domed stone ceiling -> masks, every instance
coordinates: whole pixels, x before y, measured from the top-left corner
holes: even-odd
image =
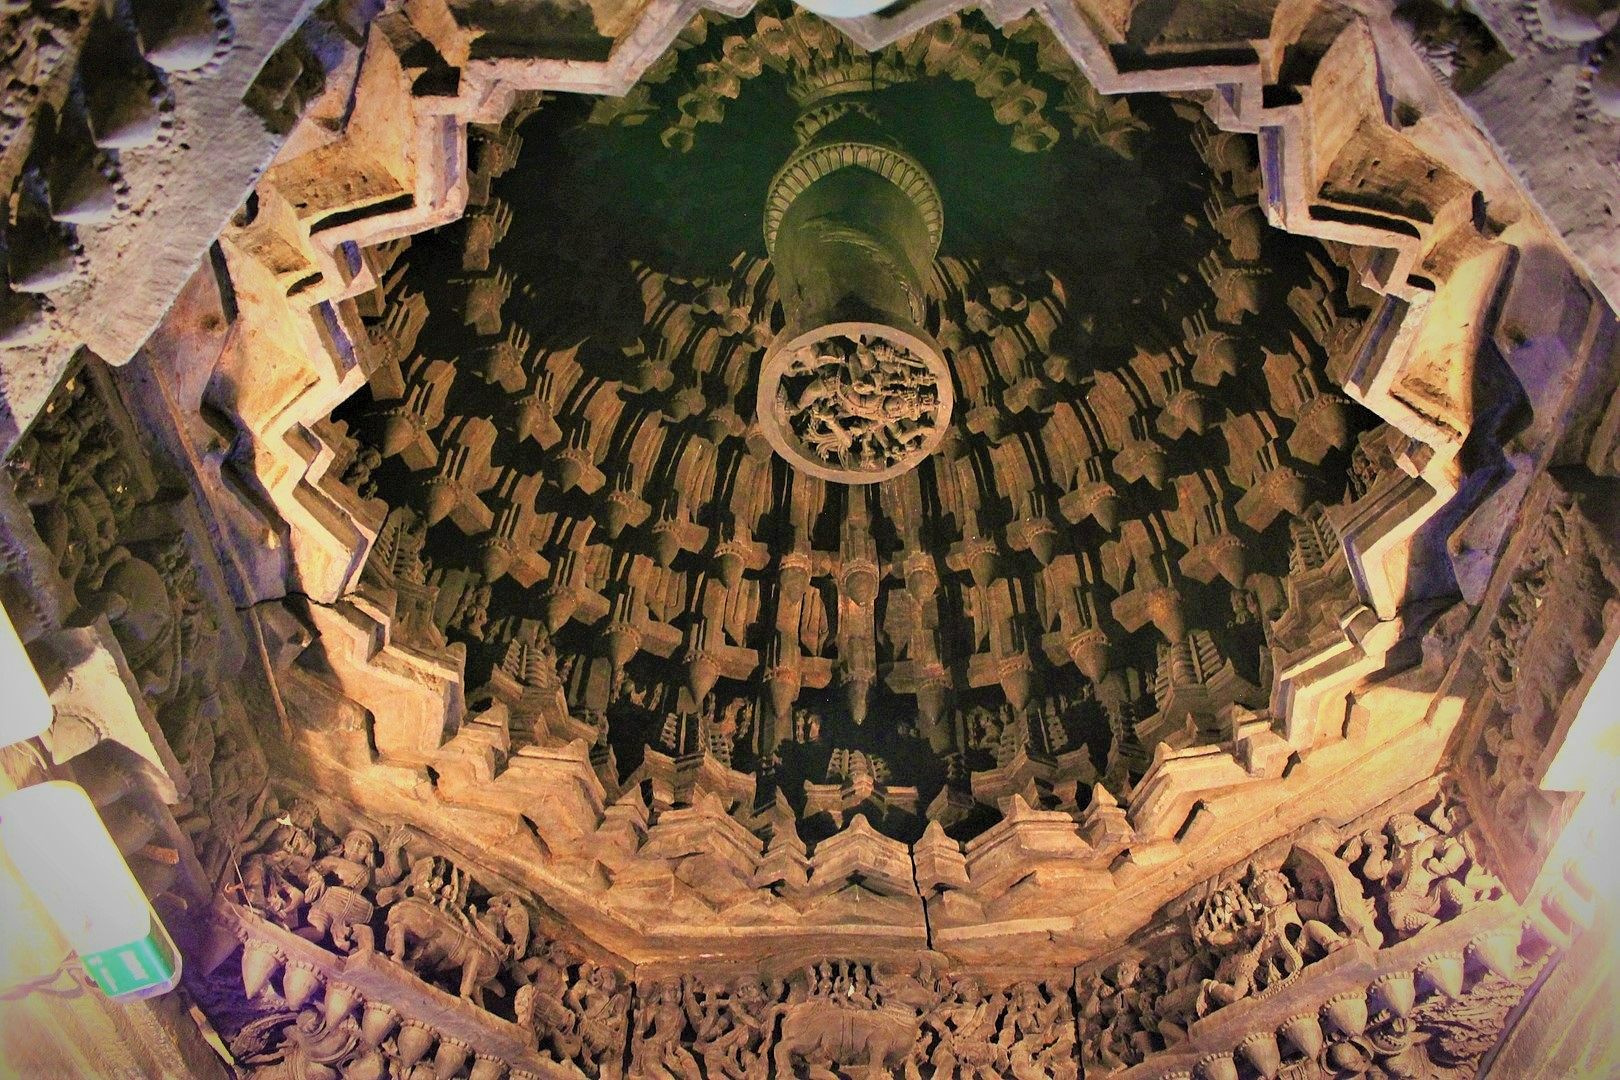
[[[997,30],[975,15],[949,19],[874,55],[858,51],[815,16],[767,7],[740,21],[702,17],[625,99],[537,102],[513,159],[477,169],[466,220],[366,257],[381,259],[391,300],[367,313],[389,357],[336,415],[346,482],[373,503],[381,529],[362,579],[397,591],[396,635],[425,644],[465,646],[469,709],[506,702],[517,743],[587,739],[599,770],[666,807],[718,790],[732,808],[788,808],[810,842],[858,815],[907,842],[935,819],[960,840],[995,822],[1001,798],[1077,813],[1101,785],[1123,796],[1158,746],[1216,742],[1236,707],[1265,705],[1285,640],[1281,577],[1336,550],[1331,509],[1354,491],[1357,435],[1376,421],[1332,388],[1362,335],[1371,297],[1355,286],[1359,253],[1267,229],[1252,138],[1215,131],[1194,101],[1100,97],[1037,23]],[[788,324],[761,224],[773,176],[824,116],[800,104],[832,85],[860,89],[859,110],[933,180],[944,223],[921,297],[917,331],[938,344],[949,378],[935,447],[875,484],[831,481],[774,453],[756,396],[767,354]],[[807,377],[800,370],[790,396],[802,407]],[[540,703],[560,685],[567,712]]]

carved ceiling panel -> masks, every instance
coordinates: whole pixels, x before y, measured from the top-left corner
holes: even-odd
[[[1334,5],[1058,3],[945,16],[927,0],[833,27],[783,4],[695,16],[690,4],[427,0],[394,6],[329,5],[229,99],[289,141],[160,330],[126,371],[77,366],[8,459],[0,499],[0,590],[54,689],[50,752],[88,784],[127,740],[152,783],[103,807],[187,958],[187,986],[238,1065],[268,1076],[416,1077],[1133,1076],[1473,1075],[1524,992],[1581,919],[1569,894],[1519,907],[1571,802],[1539,786],[1614,628],[1611,491],[1569,464],[1611,473],[1615,403],[1590,447],[1580,442],[1612,389],[1613,325],[1439,84],[1486,86],[1503,54],[1468,16],[1408,4],[1395,19]],[[270,46],[244,5],[185,5],[199,59],[236,33],[224,72]],[[55,165],[25,178],[8,236],[62,217]],[[83,675],[95,662],[132,697],[117,718]],[[175,75],[180,113],[152,145],[181,139],[194,83]],[[68,151],[79,100],[47,127]],[[549,96],[560,87],[628,90],[619,99]]]
[[[1167,98],[1100,98],[1039,22],[1000,31],[971,16],[953,17],[869,58],[813,16],[766,9],[736,23],[700,17],[630,95],[594,106],[561,98],[475,143],[470,214],[459,224],[364,254],[383,285],[363,305],[381,356],[362,391],[335,414],[346,478],[383,525],[363,576],[402,590],[397,632],[428,647],[465,646],[473,706],[546,685],[564,689],[567,716],[525,716],[518,743],[585,738],[599,748],[610,787],[650,781],[659,804],[691,798],[693,771],[708,762],[729,794],[765,809],[780,791],[814,837],[859,814],[908,842],[932,818],[964,838],[994,822],[999,798],[1079,812],[1097,779],[1124,795],[1162,741],[1181,748],[1215,739],[1224,709],[1265,704],[1273,678],[1271,627],[1287,605],[1282,578],[1337,548],[1331,508],[1360,493],[1350,466],[1375,419],[1336,391],[1330,374],[1359,348],[1374,297],[1355,285],[1360,254],[1266,228],[1253,140],[1216,131],[1197,106]],[[840,389],[790,369],[772,403],[755,400],[761,362],[785,318],[757,225],[770,179],[803,128],[829,119],[793,101],[848,81],[883,87],[867,103],[937,182],[944,232],[921,302],[922,329],[942,347],[954,409],[916,470],[860,488],[827,482],[774,456],[757,413],[791,396],[788,425],[804,446],[809,414]]]

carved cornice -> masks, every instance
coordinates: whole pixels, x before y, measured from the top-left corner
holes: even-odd
[[[1337,832],[1324,827],[1193,888],[1124,949],[1072,973],[1043,959],[965,971],[928,950],[787,951],[746,967],[710,959],[641,967],[627,980],[601,959],[584,959],[564,932],[530,926],[530,900],[485,892],[415,836],[390,835],[380,867],[372,844],[338,840],[297,801],[258,834],[262,844],[243,853],[240,902],[217,910],[210,943],[190,981],[241,1061],[331,1066],[372,1076],[427,1060],[444,1075],[617,1075],[622,1060],[633,1077],[662,1068],[784,1077],[805,1058],[852,1070],[876,1055],[888,1068],[933,1076],[968,1061],[1017,1077],[1094,1075],[1231,1077],[1241,1073],[1331,1075],[1361,1062],[1428,1075],[1467,1075],[1497,1040],[1508,1013],[1555,952],[1474,858],[1453,806],[1418,792],[1395,804],[1418,811],[1383,811]],[[353,928],[374,928],[377,950]],[[339,893],[305,893],[318,880]]]

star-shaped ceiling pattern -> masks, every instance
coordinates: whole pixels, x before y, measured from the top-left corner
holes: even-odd
[[[1125,791],[1158,745],[1217,740],[1230,708],[1264,707],[1272,680],[1271,625],[1285,606],[1281,577],[1334,549],[1330,508],[1350,494],[1356,437],[1376,421],[1332,386],[1360,340],[1370,297],[1354,284],[1360,254],[1267,229],[1252,139],[1215,131],[1192,101],[1099,97],[1035,22],[997,31],[976,15],[949,19],[869,57],[813,16],[765,6],[739,22],[704,16],[623,100],[547,99],[523,125],[521,150],[495,139],[480,145],[466,220],[366,254],[387,284],[365,312],[388,358],[333,419],[347,435],[346,478],[384,522],[364,575],[398,590],[394,635],[421,648],[465,647],[470,709],[506,704],[519,742],[587,739],[609,785],[648,782],[655,806],[714,790],[744,809],[786,799],[809,840],[858,813],[907,841],[935,818],[960,837],[981,831],[1006,795],[1078,812],[1097,781]],[[870,96],[889,130],[936,180],[946,225],[928,289],[926,326],[951,365],[956,405],[942,447],[913,471],[873,485],[847,486],[806,476],[772,453],[754,418],[761,357],[784,323],[759,225],[770,176],[796,145],[792,85],[867,77],[886,86]]]

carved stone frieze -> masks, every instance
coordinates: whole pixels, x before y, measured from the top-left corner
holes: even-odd
[[[1288,986],[1319,964],[1326,970],[1358,951],[1387,949],[1504,895],[1501,884],[1478,863],[1455,806],[1437,797],[1411,812],[1403,811],[1343,840],[1321,830],[1227,873],[1193,891],[1170,907],[1176,920],[1143,936],[1116,958],[1087,965],[1076,989],[1081,1008],[1081,1054],[1089,1069],[1124,1070],[1181,1045],[1210,1016],[1243,1002],[1263,1002],[1288,995]]]
[[[930,454],[944,437],[950,411],[950,374],[936,355],[915,352],[882,337],[859,334],[855,337],[823,337],[802,346],[785,349],[777,366],[767,363],[761,377],[760,400],[770,403],[760,422],[766,436],[797,465],[825,471],[826,478],[874,482],[908,469]]]
[[[305,801],[269,813],[260,848],[242,863],[276,876],[284,889],[315,879],[322,858],[363,864],[372,878],[354,894],[376,906],[366,915],[375,925],[421,924],[423,944],[385,955],[306,925],[309,915],[277,916],[293,933],[251,911],[258,901],[219,912],[217,955],[235,958],[215,975],[194,974],[195,991],[242,1060],[271,1070],[325,1066],[343,1075],[380,1076],[424,1064],[446,1076],[521,1075],[650,1078],[863,1077],[875,1070],[908,1077],[1074,1077],[1088,1075],[1325,1075],[1375,1068],[1408,1075],[1462,1075],[1494,1044],[1508,1014],[1549,953],[1474,860],[1454,806],[1433,796],[1413,809],[1353,825],[1339,839],[1327,828],[1203,884],[1123,952],[1071,972],[1028,963],[992,975],[953,970],[936,954],[913,952],[870,958],[810,953],[775,957],[750,970],[644,970],[627,979],[608,961],[583,959],[566,934],[529,922],[533,901],[511,893],[489,893],[420,839],[395,833],[381,845],[394,854],[373,869],[371,832],[352,830],[340,841]],[[501,997],[484,999],[438,967],[440,950],[474,966],[490,956]],[[1370,851],[1371,836],[1408,846],[1396,853]],[[240,979],[247,1007],[227,990]]]
[[[1612,649],[1620,606],[1620,568],[1610,536],[1616,503],[1608,481],[1572,472],[1546,473],[1532,483],[1524,506],[1528,524],[1513,539],[1485,596],[1485,606],[1496,614],[1476,632],[1484,682],[1476,717],[1459,740],[1461,780],[1472,804],[1480,808],[1476,826],[1496,851],[1515,893],[1523,897],[1569,809],[1568,797],[1542,790],[1542,777],[1598,670]]]
[[[46,736],[59,763],[112,740],[129,745],[165,775],[164,791],[174,819],[193,844],[200,864],[171,860],[163,878],[184,869],[194,888],[217,878],[231,837],[251,826],[268,770],[256,739],[243,722],[240,702],[227,685],[242,656],[219,611],[219,592],[208,562],[194,558],[200,531],[195,513],[168,496],[105,365],[92,356],[76,364],[6,462],[7,499],[25,514],[8,522],[33,565],[23,587],[34,598],[13,610],[24,627],[31,607],[41,652],[54,658],[47,669],[61,721]],[[97,678],[98,668],[125,685],[115,689]],[[132,721],[121,726],[115,718],[125,709]]]
[[[204,969],[193,976],[194,988],[243,1060],[292,1071],[314,1064],[348,1075],[385,1075],[413,1068],[433,1050],[432,1067],[450,1074],[469,1066],[476,1077],[503,1068],[545,1076],[620,1077],[630,1008],[629,981],[609,966],[585,958],[541,923],[533,897],[500,886],[486,887],[461,862],[437,853],[410,832],[395,828],[383,836],[356,824],[337,832],[307,798],[289,796],[284,810],[272,803],[261,825],[233,856],[236,882],[227,892],[229,904],[216,913]],[[242,952],[221,969],[239,941]]]

